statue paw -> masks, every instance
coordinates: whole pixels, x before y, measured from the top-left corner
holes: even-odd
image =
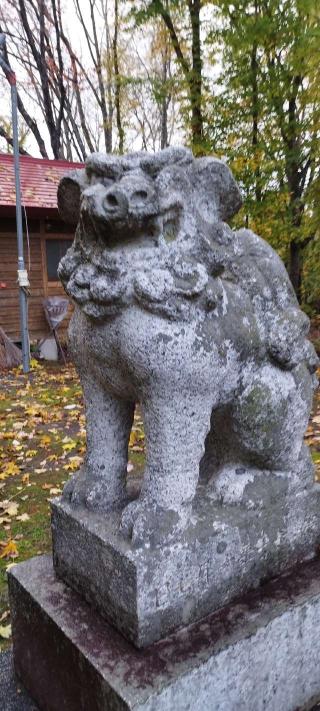
[[[178,538],[184,530],[189,519],[190,511],[190,507],[182,506],[180,510],[166,509],[158,506],[152,502],[139,499],[128,504],[125,508],[122,514],[120,524],[120,532],[126,537],[131,539],[133,544],[137,547],[148,544],[153,546],[173,542]]]
[[[83,467],[66,484],[63,491],[63,498],[75,506],[84,506],[90,510],[106,512],[117,509],[122,507],[127,500],[127,498],[124,486],[118,485],[113,488],[110,484],[110,480],[105,480],[88,474]]]
[[[222,470],[215,475],[209,486],[209,494],[210,498],[214,499],[225,505],[238,505],[248,509],[256,509],[261,510],[271,505],[285,496],[288,489],[288,476],[283,472],[272,470],[259,469],[249,466],[240,464],[235,466],[230,464],[224,466]]]
[[[72,497],[76,482],[78,474],[74,475],[68,480],[64,486],[62,494],[62,498],[65,500],[70,502]]]

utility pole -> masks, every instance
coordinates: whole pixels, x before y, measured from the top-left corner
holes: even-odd
[[[6,46],[6,39],[5,34],[0,33],[0,66],[3,70],[11,89],[12,121],[14,158],[16,206],[17,241],[18,255],[18,274],[20,317],[20,326],[22,349],[22,359],[23,371],[27,374],[30,370],[30,349],[28,327],[28,306],[27,302],[29,283],[28,274],[24,264],[23,240],[20,175],[19,152],[18,127],[17,99],[16,76],[9,63]]]

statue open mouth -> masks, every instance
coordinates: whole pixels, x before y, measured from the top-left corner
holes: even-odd
[[[121,249],[154,248],[166,243],[171,243],[178,237],[181,227],[181,213],[180,206],[174,206],[162,213],[155,198],[151,201],[146,202],[146,191],[140,190],[134,192],[129,202],[124,192],[118,189],[114,189],[105,193],[101,190],[95,189],[94,195],[86,190],[81,203],[81,220],[86,236],[85,251],[89,243],[97,242],[101,249],[117,250]]]

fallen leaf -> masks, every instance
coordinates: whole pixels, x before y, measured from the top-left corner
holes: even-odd
[[[0,476],[2,478],[15,475],[19,473],[20,471],[19,467],[15,464],[17,463],[11,461],[6,464]]]
[[[16,516],[18,512],[19,504],[16,502],[11,501],[7,500],[3,500],[5,501],[0,501],[0,506],[3,510],[4,514],[10,516]]]
[[[11,624],[4,626],[0,625],[0,637],[4,639],[9,639],[11,636],[12,632],[11,628]]]
[[[10,539],[7,543],[0,542],[0,544],[3,548],[3,549],[0,555],[0,559],[5,558],[15,558],[19,555],[17,547],[14,541],[15,540]]]
[[[17,516],[16,520],[19,521],[24,522],[30,520],[30,516],[26,513],[20,514],[22,515]]]

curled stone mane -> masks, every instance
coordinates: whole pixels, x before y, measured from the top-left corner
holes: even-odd
[[[90,156],[84,169],[75,171],[61,181],[58,192],[59,209],[64,219],[77,226],[74,243],[60,263],[59,274],[66,291],[90,319],[102,321],[118,314],[134,304],[170,320],[198,321],[211,314],[220,319],[220,330],[227,338],[230,327],[240,352],[250,333],[251,347],[258,353],[267,352],[285,367],[293,367],[302,357],[314,371],[314,356],[307,340],[308,320],[300,310],[291,284],[281,260],[269,245],[249,230],[232,231],[227,222],[241,207],[240,192],[229,168],[220,160],[210,157],[196,159],[186,148],[170,148],[153,155],[141,152],[121,157],[97,153]],[[232,325],[224,319],[227,310],[235,315]]]
[[[115,314],[130,304],[138,303],[148,310],[173,318],[190,318],[194,309],[209,310],[215,308],[217,299],[222,297],[221,281],[219,276],[233,259],[232,232],[221,220],[232,215],[240,205],[239,191],[228,168],[217,159],[194,159],[189,150],[180,148],[164,150],[155,156],[139,153],[120,158],[96,154],[90,157],[83,172],[78,171],[62,181],[59,190],[59,203],[63,216],[71,204],[78,223],[74,244],[60,263],[59,274],[67,292],[81,307],[88,316],[99,319]],[[152,196],[148,210],[138,210],[139,215],[128,215],[128,222],[117,244],[112,232],[113,224],[104,223],[98,204],[90,215],[84,213],[79,201],[86,201],[85,193],[93,187],[97,192],[112,173],[118,190],[131,176],[146,179],[151,188]],[[228,187],[230,195],[229,204],[221,205],[219,193]],[[130,217],[133,221],[136,241],[130,238]],[[197,207],[196,215],[191,207],[195,203]],[[71,199],[70,192],[76,195]]]

